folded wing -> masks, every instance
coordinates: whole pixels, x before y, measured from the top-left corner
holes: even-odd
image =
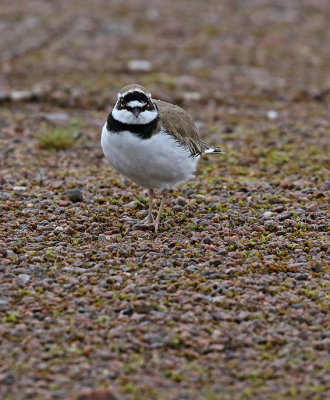
[[[154,102],[158,108],[161,123],[168,134],[172,135],[175,140],[183,147],[190,151],[192,157],[193,157],[205,154],[216,153],[220,154],[223,153],[220,148],[207,144],[199,138],[194,121],[188,113],[179,107],[160,100],[154,100]]]

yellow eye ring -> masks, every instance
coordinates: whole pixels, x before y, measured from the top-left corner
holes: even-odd
[[[122,108],[125,106],[122,102],[121,105]]]

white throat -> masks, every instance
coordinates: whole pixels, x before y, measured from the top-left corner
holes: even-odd
[[[158,114],[157,110],[150,111],[146,110],[141,112],[137,117],[131,112],[125,109],[121,110],[117,109],[116,105],[112,111],[112,115],[114,119],[120,122],[127,124],[131,124],[142,125],[147,124],[154,120],[156,118]]]

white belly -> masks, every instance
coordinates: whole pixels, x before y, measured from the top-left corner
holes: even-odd
[[[163,189],[172,187],[191,178],[195,170],[199,156],[194,158],[190,157],[190,152],[179,146],[173,138],[162,132],[153,136],[149,139],[141,139],[129,132],[125,131],[118,133],[112,133],[107,130],[105,124],[102,131],[101,145],[105,156],[111,165],[117,170],[139,185],[147,188],[158,189]]]

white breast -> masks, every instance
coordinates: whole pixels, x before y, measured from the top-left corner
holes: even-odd
[[[158,189],[170,188],[191,178],[195,170],[199,156],[192,158],[189,151],[182,148],[173,138],[162,131],[148,139],[142,139],[127,131],[117,133],[113,133],[108,131],[105,124],[102,131],[101,145],[106,158],[113,167],[120,172],[139,185],[147,188]]]

